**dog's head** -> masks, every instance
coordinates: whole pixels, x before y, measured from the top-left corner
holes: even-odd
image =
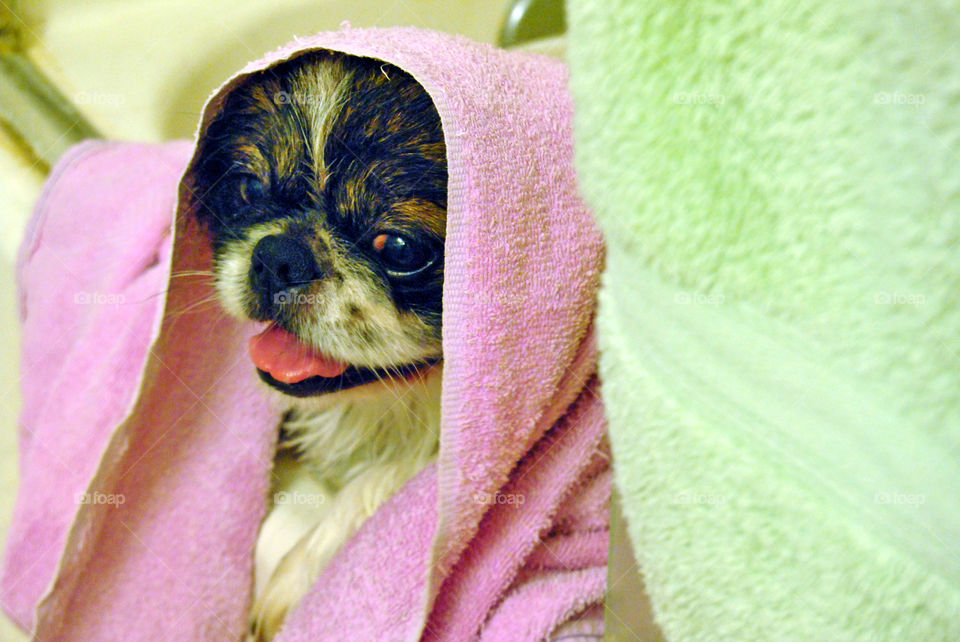
[[[439,116],[428,94],[409,74],[376,60],[312,52],[248,78],[231,92],[199,142],[195,178],[199,218],[213,238],[215,284],[224,308],[239,316],[270,323],[266,331],[251,343],[251,355],[266,383],[292,396],[312,396],[356,388],[378,381],[408,379],[441,359],[441,302],[446,211],[446,154]]]

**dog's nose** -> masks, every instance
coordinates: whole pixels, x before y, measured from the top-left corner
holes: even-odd
[[[272,235],[262,238],[253,249],[250,273],[251,286],[266,307],[270,308],[284,301],[277,299],[288,296],[288,290],[319,278],[319,269],[312,250],[303,242],[289,235]]]

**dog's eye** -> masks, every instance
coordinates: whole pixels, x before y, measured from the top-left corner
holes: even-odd
[[[233,223],[245,220],[252,214],[251,207],[261,203],[268,195],[268,188],[260,179],[251,174],[228,174],[216,187],[216,199],[218,215],[225,221]]]
[[[244,204],[252,204],[264,198],[267,193],[267,189],[264,183],[258,177],[251,175],[242,175],[236,180],[235,187],[237,196]]]
[[[372,246],[378,257],[391,275],[401,277],[414,275],[428,268],[435,260],[436,254],[430,246],[403,235],[391,233],[381,233],[372,239]]]

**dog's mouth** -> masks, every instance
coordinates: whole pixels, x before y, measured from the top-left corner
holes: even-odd
[[[439,362],[440,358],[428,359],[412,364],[386,368],[371,368],[353,365],[322,355],[301,342],[296,336],[277,325],[272,325],[249,341],[249,351],[261,379],[267,384],[288,395],[299,397],[316,396],[340,391],[379,381],[410,379]]]

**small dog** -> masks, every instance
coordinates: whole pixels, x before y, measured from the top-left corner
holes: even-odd
[[[196,178],[200,220],[213,238],[215,286],[223,307],[234,315],[267,323],[267,328],[250,342],[250,353],[262,381],[281,395],[285,405],[273,481],[272,506],[258,537],[255,564],[256,588],[251,617],[251,639],[270,640],[337,550],[386,499],[437,455],[440,410],[441,321],[447,191],[446,153],[439,115],[426,91],[408,74],[376,60],[315,51],[251,76],[231,93],[199,142]]]

